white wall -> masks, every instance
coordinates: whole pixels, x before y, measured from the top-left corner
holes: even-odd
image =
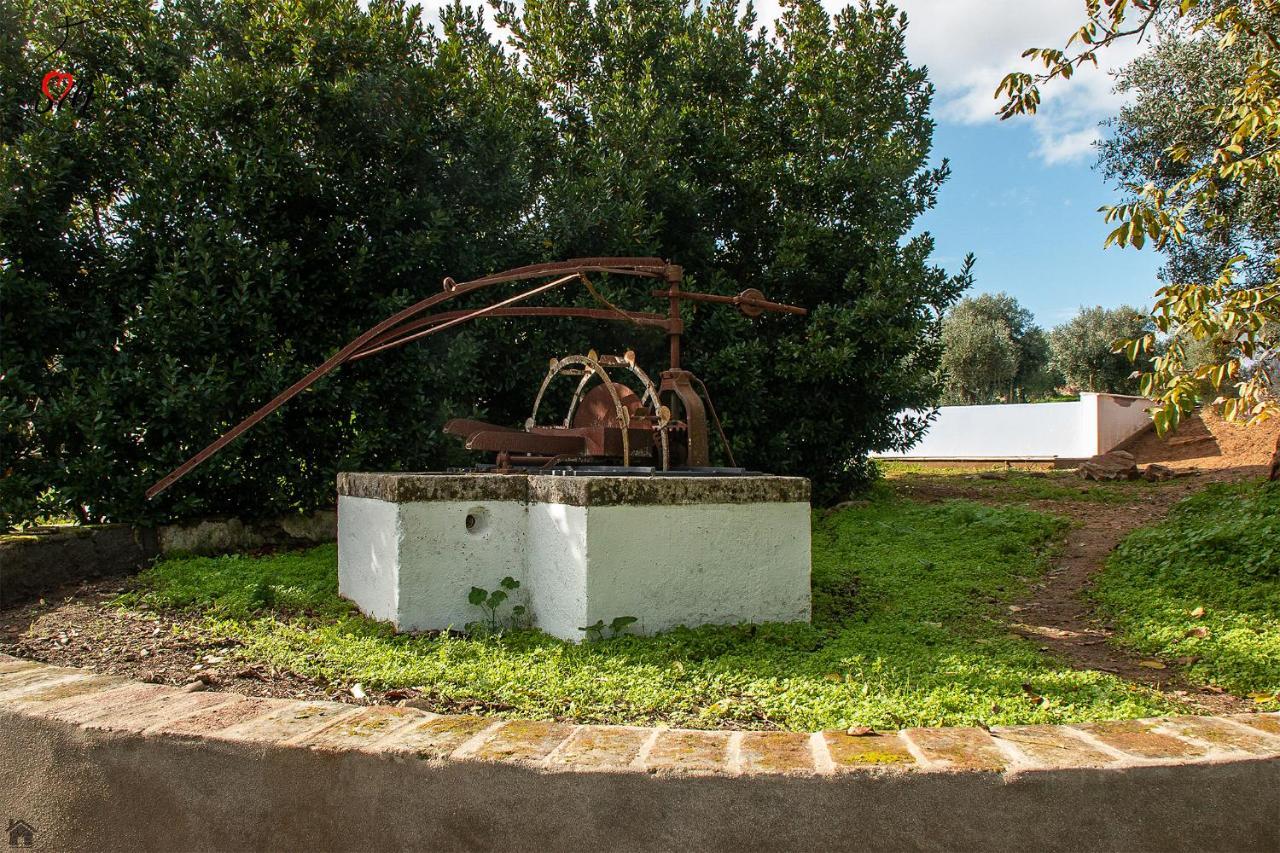
[[[920,443],[905,452],[879,454],[879,458],[896,459],[1016,460],[1021,459],[1084,459],[1111,449],[1150,423],[1146,409],[1152,403],[1144,398],[1104,394],[1084,393],[1079,401],[1048,403],[942,407]]]

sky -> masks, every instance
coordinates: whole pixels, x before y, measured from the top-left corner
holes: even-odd
[[[973,252],[977,259],[973,292],[1005,292],[1015,296],[1046,329],[1066,321],[1083,306],[1147,305],[1155,289],[1160,257],[1150,250],[1102,249],[1108,229],[1097,209],[1119,197],[1093,166],[1096,159],[1094,144],[1104,132],[1099,123],[1117,113],[1122,101],[1111,92],[1110,70],[1126,63],[1144,48],[1136,44],[1117,45],[1100,57],[1101,69],[1085,68],[1070,81],[1045,88],[1039,114],[1000,122],[993,93],[1006,71],[1031,68],[1019,56],[1028,47],[1059,47],[1083,21],[1084,0],[896,0],[896,5],[908,14],[907,51],[912,63],[927,66],[936,89],[934,155],[951,161],[952,177],[941,190],[936,208],[921,218],[917,230],[927,230],[936,238],[935,263],[957,271],[966,253]],[[778,0],[756,0],[759,21],[768,26],[778,16]],[[424,2],[427,20],[435,20],[439,2]],[[831,12],[843,7],[849,0],[823,0]]]

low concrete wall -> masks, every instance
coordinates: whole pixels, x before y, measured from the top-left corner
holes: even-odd
[[[521,584],[503,607],[502,619],[513,605],[523,607],[530,624],[560,639],[581,640],[586,626],[632,616],[631,632],[647,635],[684,625],[809,621],[810,615],[810,513],[808,480],[782,477],[581,476],[343,472],[339,476],[339,592],[368,615],[391,622],[400,630],[459,629],[482,615],[467,599],[472,587],[493,591],[507,575]]]
[[[239,519],[207,519],[155,528],[136,528],[124,524],[48,526],[0,537],[0,606],[8,606],[66,584],[95,578],[132,573],[150,565],[157,557],[177,553],[212,555],[241,552],[269,546],[296,547],[334,541],[336,534],[336,513],[331,509],[247,524]]]
[[[906,730],[881,734],[696,731],[594,726],[433,715],[415,709],[262,699],[141,684],[0,656],[0,812],[35,829],[35,848],[63,850],[585,850],[719,850],[1266,851],[1280,850],[1280,714],[1180,717],[1084,725]]]
[[[0,606],[7,606],[69,583],[90,579],[134,572],[150,564],[159,553],[156,531],[133,528],[127,525],[96,525],[47,527],[0,538]]]
[[[1027,460],[1084,459],[1110,450],[1151,424],[1147,409],[1152,403],[1144,398],[1105,394],[1083,393],[1077,402],[942,407],[921,441],[907,451],[878,454],[878,458],[910,460]]]

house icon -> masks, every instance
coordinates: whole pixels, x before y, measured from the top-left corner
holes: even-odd
[[[34,829],[23,820],[16,820],[10,819],[8,825],[8,839],[10,847],[24,848],[28,848],[32,847],[34,835]]]

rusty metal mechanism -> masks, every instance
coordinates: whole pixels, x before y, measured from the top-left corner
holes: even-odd
[[[600,356],[593,352],[553,359],[523,430],[459,418],[446,423],[445,430],[464,439],[469,449],[497,452],[496,471],[509,471],[528,466],[642,464],[663,470],[706,467],[709,463],[707,412],[711,415],[732,464],[732,455],[703,382],[680,365],[683,328],[679,304],[685,300],[736,306],[743,315],[752,319],[767,311],[806,315],[807,309],[768,301],[758,289],[747,289],[735,297],[682,290],[683,268],[658,258],[599,257],[525,266],[461,283],[445,278],[442,291],[402,310],[363,333],[283,392],[154,484],[145,494],[155,497],[278,408],[342,364],[375,355],[472,320],[488,317],[557,317],[628,322],[638,326],[662,329],[668,337],[670,364],[655,384],[636,363],[634,353]],[[593,273],[657,279],[667,286],[650,294],[667,300],[667,314],[632,311],[617,307],[598,292],[588,276]],[[427,314],[428,309],[455,297],[499,284],[542,279],[550,280],[481,308]],[[539,426],[538,409],[551,382],[560,375],[581,377],[563,423]],[[573,282],[580,282],[601,307],[533,306],[517,304]],[[638,391],[618,379],[625,372],[638,386]]]

